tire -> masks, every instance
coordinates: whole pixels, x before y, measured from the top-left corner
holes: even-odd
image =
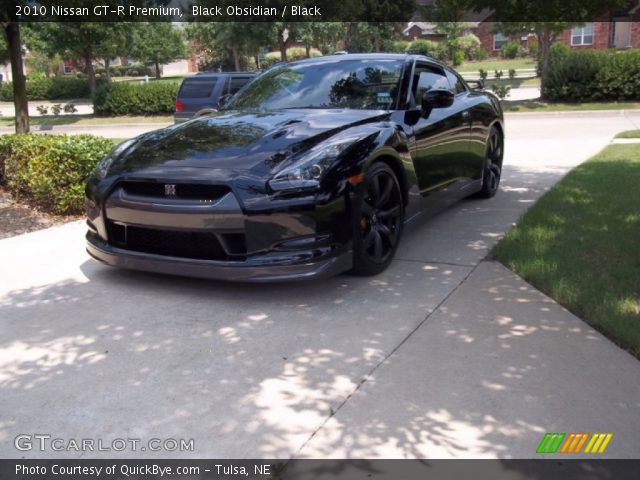
[[[396,176],[392,169],[386,163],[376,163],[369,169],[355,196],[352,220],[353,226],[353,273],[364,276],[376,275],[384,271],[393,259],[402,234],[404,219],[404,208],[403,197],[400,185]]]
[[[500,183],[504,150],[504,139],[499,129],[493,126],[489,133],[486,147],[485,162],[483,177],[482,189],[478,192],[477,196],[485,199],[492,198],[497,193]]]

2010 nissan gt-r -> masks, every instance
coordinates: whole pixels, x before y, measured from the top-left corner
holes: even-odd
[[[86,186],[87,248],[93,257],[109,265],[156,272],[239,281],[291,280],[331,275],[350,270],[361,275],[376,275],[391,263],[406,224],[438,211],[454,201],[473,194],[489,199],[497,192],[501,174],[504,139],[503,113],[495,95],[471,88],[455,71],[427,57],[414,55],[350,54],[315,58],[272,67],[236,94],[222,111],[140,136],[119,145],[99,164]]]

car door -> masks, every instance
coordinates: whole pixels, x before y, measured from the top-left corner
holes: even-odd
[[[421,193],[426,199],[437,200],[443,197],[453,196],[466,181],[467,171],[465,167],[465,158],[468,154],[470,131],[470,121],[462,91],[455,95],[454,103],[450,107],[434,109],[426,116],[421,116],[413,128],[415,140],[412,153]],[[438,65],[425,62],[416,62],[412,83],[412,94],[415,105],[419,107],[422,96],[426,91],[437,89],[453,90],[444,68]]]

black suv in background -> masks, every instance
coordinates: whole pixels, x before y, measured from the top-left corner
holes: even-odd
[[[179,123],[195,117],[212,113],[217,111],[221,99],[228,99],[256,76],[256,73],[248,72],[209,72],[197,74],[184,79],[178,93],[175,105],[175,122]]]

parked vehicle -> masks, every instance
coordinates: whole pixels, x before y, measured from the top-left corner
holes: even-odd
[[[331,275],[349,270],[362,275],[376,275],[387,268],[394,256],[405,225],[432,214],[459,199],[474,194],[488,199],[497,193],[501,175],[504,140],[503,115],[499,100],[492,93],[471,89],[455,71],[425,56],[386,54],[349,54],[308,59],[273,67],[246,86],[219,113],[146,134],[119,145],[99,165],[87,184],[88,250],[93,257],[109,265],[164,273],[242,281],[290,280]]]
[[[179,123],[192,118],[217,112],[223,102],[231,97],[256,76],[256,73],[248,72],[203,72],[184,79],[180,87],[175,104],[175,122]]]

